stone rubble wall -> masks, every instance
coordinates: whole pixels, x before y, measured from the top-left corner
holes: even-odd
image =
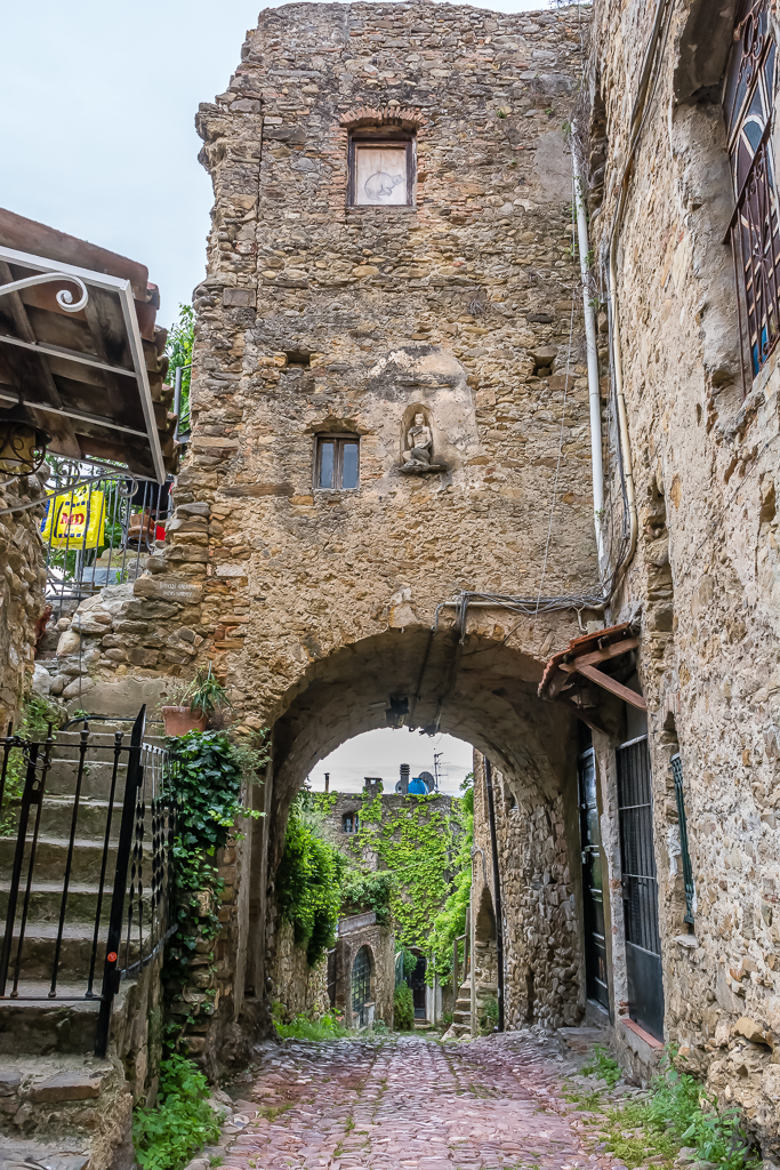
[[[780,1152],[780,1062],[780,786],[777,779],[780,756],[780,553],[777,510],[780,369],[776,352],[742,399],[737,300],[730,249],[722,243],[733,210],[718,83],[730,45],[734,5],[676,5],[630,180],[618,252],[618,334],[623,360],[639,523],[638,551],[610,616],[616,622],[634,613],[641,622],[640,681],[648,703],[666,1012],[665,1035],[727,1104],[740,1105],[768,1152]],[[606,252],[627,152],[630,113],[652,20],[651,7],[637,0],[600,0],[596,5],[590,81],[592,108],[587,156],[591,177],[592,244],[598,272]],[[696,893],[693,934],[685,926],[677,818],[668,761],[680,747],[689,839]],[[618,470],[611,442],[610,474],[617,483]]]
[[[573,860],[577,858],[576,798],[572,804],[571,794],[546,797],[530,778],[506,776],[493,767],[492,778],[500,871],[505,983],[505,1027],[512,1030],[534,1022],[551,1027],[574,1025],[581,1020],[584,1007],[580,929],[581,910],[579,886],[572,877]],[[484,757],[475,752],[474,831],[475,852],[471,902],[471,916],[476,996],[481,988],[497,986],[496,941],[487,946],[480,929],[483,890],[487,890],[495,915],[495,900]],[[566,813],[573,808],[575,821]]]
[[[8,724],[18,716],[22,699],[31,683],[36,642],[43,632],[46,620],[44,591],[46,579],[42,546],[38,533],[43,507],[0,515],[0,726],[4,735]],[[0,511],[40,499],[42,491],[37,477],[25,477],[0,488]]]
[[[274,936],[274,946],[269,956],[268,973],[271,980],[270,996],[272,1001],[278,1001],[283,1004],[285,1016],[290,1018],[298,1014],[320,1015],[330,1010],[327,981],[327,957],[323,957],[314,968],[308,966],[305,947],[296,946],[292,924],[282,919]]]

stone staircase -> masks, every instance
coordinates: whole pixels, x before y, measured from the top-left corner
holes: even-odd
[[[471,1038],[472,1033],[471,1022],[471,988],[470,981],[466,980],[460,985],[453,1013],[453,1021],[443,1038],[459,1040],[465,1038]]]
[[[478,984],[476,990],[476,1021],[472,1021],[471,1002],[471,984],[469,978],[460,985],[453,1014],[453,1021],[450,1027],[444,1035],[443,1039],[468,1039],[480,1034],[479,1022],[482,1014],[482,1009],[486,1002],[497,997],[497,986],[490,984]]]
[[[49,998],[81,741],[80,730],[58,733],[47,778],[26,928],[18,998],[10,998],[14,973],[13,950],[5,999],[0,999],[0,1170],[29,1166],[58,1170],[112,1170],[134,1165],[129,1135],[133,1097],[115,1040],[131,1031],[134,984],[123,984],[112,1009],[112,1042],[107,1060],[94,1057],[99,998],[84,999],[98,924],[94,963],[94,995],[100,993],[126,767],[118,768],[106,859],[105,885],[98,916],[98,905],[113,769],[114,730],[121,728],[129,740],[129,725],[95,725],[102,729],[90,733],[84,761],[77,831],[72,861],[66,922],[56,974],[56,998]],[[4,930],[16,837],[0,837],[0,927]],[[24,873],[16,919],[18,925],[24,886]],[[131,961],[138,953],[131,948],[128,954]]]

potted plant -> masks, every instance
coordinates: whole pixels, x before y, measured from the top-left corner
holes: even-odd
[[[225,689],[214,675],[210,662],[208,668],[200,668],[191,682],[175,685],[170,694],[173,703],[160,706],[165,728],[165,734],[170,737],[182,735],[194,730],[204,731],[218,713],[229,706]]]

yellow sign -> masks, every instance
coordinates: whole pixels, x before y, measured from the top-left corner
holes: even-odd
[[[42,527],[42,537],[45,543],[50,543],[53,547],[68,548],[75,551],[99,547],[103,542],[106,509],[104,492],[99,490],[91,491],[87,487],[50,496],[47,514]]]

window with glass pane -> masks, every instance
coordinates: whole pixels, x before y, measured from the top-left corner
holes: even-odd
[[[410,206],[413,202],[414,172],[414,141],[408,138],[386,140],[353,138],[350,142],[349,204],[353,206]]]
[[[319,436],[317,440],[315,471],[315,486],[320,489],[342,490],[355,489],[359,486],[359,439],[354,436]]]
[[[757,374],[780,338],[780,226],[771,135],[771,117],[775,88],[775,44],[769,22],[769,0],[739,0],[734,44],[729,63],[724,91],[724,107],[735,203],[735,208],[729,230],[740,297],[740,324],[746,355],[743,365],[751,377]]]

